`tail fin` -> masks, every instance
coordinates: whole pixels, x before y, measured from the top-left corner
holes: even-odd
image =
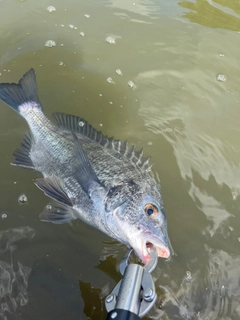
[[[4,83],[0,84],[0,100],[1,100],[7,104],[17,112],[19,112],[18,107],[24,103],[29,102],[36,102],[40,109],[42,109],[38,96],[35,71],[32,67],[20,80],[18,84],[14,83]]]

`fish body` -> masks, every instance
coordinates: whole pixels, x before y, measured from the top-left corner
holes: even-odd
[[[149,259],[149,248],[156,247],[159,256],[166,258],[170,255],[167,230],[167,222],[159,186],[149,174],[150,167],[148,158],[143,158],[142,151],[136,152],[133,147],[129,148],[127,142],[122,142],[105,136],[96,130],[82,118],[61,113],[54,114],[56,124],[52,123],[44,114],[37,92],[36,76],[34,70],[30,69],[17,84],[0,84],[0,99],[17,111],[28,123],[30,131],[24,138],[20,148],[14,152],[15,160],[13,165],[41,172],[43,177],[36,180],[35,184],[48,196],[56,201],[56,205],[46,207],[40,215],[41,220],[56,223],[69,222],[78,218],[134,249],[139,258],[146,264]]]

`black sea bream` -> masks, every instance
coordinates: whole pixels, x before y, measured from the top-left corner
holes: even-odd
[[[56,205],[46,207],[40,215],[41,220],[56,223],[66,223],[78,218],[128,246],[133,248],[138,257],[146,264],[149,259],[149,248],[156,247],[159,257],[167,258],[170,254],[167,231],[167,222],[159,186],[149,174],[150,168],[149,159],[142,156],[142,152],[136,152],[133,147],[129,148],[126,142],[121,142],[105,136],[96,130],[83,119],[75,116],[59,113],[54,114],[56,125],[45,117],[37,92],[36,76],[34,70],[30,69],[17,84],[0,84],[0,99],[20,114],[28,123],[30,131],[24,138],[20,148],[14,152],[15,160],[13,165],[42,172],[43,178],[36,179],[35,184],[49,197],[57,201]]]

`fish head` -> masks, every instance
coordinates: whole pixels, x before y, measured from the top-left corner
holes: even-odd
[[[111,219],[108,219],[108,228],[113,233],[115,238],[126,244],[129,247],[133,248],[137,256],[146,264],[150,258],[150,251],[155,246],[159,257],[166,258],[170,257],[170,253],[167,229],[167,221],[164,208],[162,201],[159,187],[152,178],[152,186],[149,188],[149,184],[141,185],[131,182],[128,184],[120,185],[112,191],[110,197],[106,199],[105,206],[111,215]]]

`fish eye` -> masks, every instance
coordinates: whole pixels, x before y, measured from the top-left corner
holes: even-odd
[[[152,218],[156,218],[158,213],[158,210],[156,206],[150,203],[148,204],[146,204],[144,208],[145,212],[147,215],[148,216]]]

